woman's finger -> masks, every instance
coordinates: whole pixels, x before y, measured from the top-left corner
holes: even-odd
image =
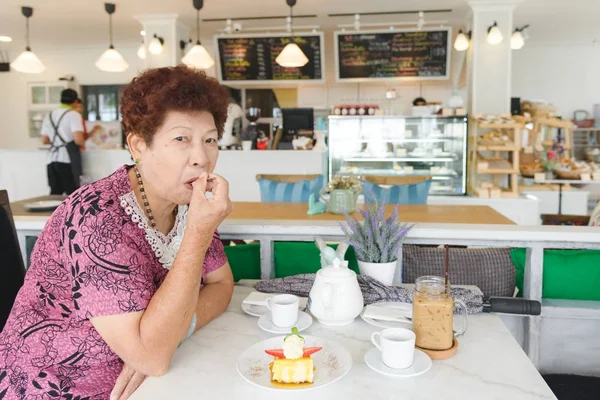
[[[127,364],[124,364],[123,369],[116,381],[115,385],[112,391],[110,396],[110,400],[115,400],[119,399],[126,388],[131,378],[135,372],[133,369],[129,368]]]
[[[129,381],[119,400],[127,400],[137,389],[143,382],[146,378],[146,375],[136,372]]]
[[[229,184],[227,180],[220,176],[215,174],[211,174],[210,177],[213,184],[213,189],[212,191],[213,195],[213,199],[217,201],[223,201],[228,200],[229,196]]]
[[[195,196],[198,200],[206,199],[205,195],[206,191],[208,174],[205,172],[203,172],[196,181],[192,182],[193,191],[192,196],[192,200]]]

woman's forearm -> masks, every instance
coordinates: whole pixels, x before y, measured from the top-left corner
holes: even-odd
[[[143,348],[152,354],[158,364],[166,370],[174,352],[185,336],[196,308],[205,255],[212,240],[212,234],[193,234],[186,231],[182,244],[170,270],[160,287],[153,296],[141,319],[139,329],[139,338]]]
[[[231,300],[234,285],[232,281],[221,281],[205,285],[199,293],[197,302],[196,311],[197,318],[195,332],[223,313],[227,308]]]

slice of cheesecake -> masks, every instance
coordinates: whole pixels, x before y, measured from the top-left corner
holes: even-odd
[[[293,359],[279,358],[274,360],[271,367],[272,377],[272,381],[283,383],[313,383],[314,379],[314,369],[312,357],[301,357],[303,358]]]
[[[268,349],[264,352],[274,357],[274,361],[269,365],[271,373],[271,381],[275,383],[293,384],[314,383],[314,367],[311,355],[321,350],[321,347],[304,347],[304,338],[298,334],[298,329],[294,327],[291,334],[286,336],[283,341],[283,349]]]

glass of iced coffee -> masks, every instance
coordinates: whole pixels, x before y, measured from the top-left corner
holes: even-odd
[[[459,300],[453,300],[450,294],[450,286],[445,285],[444,278],[435,276],[424,276],[416,279],[415,291],[413,297],[413,330],[416,336],[416,346],[424,349],[435,350],[446,350],[452,348],[454,337],[462,334],[466,331],[467,325],[467,310],[465,304]],[[460,311],[464,318],[462,328],[459,332],[454,332],[453,325],[453,313],[455,304],[459,307]]]

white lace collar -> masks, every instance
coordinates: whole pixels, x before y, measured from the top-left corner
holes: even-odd
[[[125,210],[126,214],[131,216],[132,221],[141,229],[145,230],[145,237],[157,257],[164,268],[170,269],[181,245],[187,223],[187,210],[188,206],[179,206],[178,211],[173,228],[166,236],[161,232],[149,226],[147,217],[139,205],[133,191],[125,194],[120,197],[120,205]]]

